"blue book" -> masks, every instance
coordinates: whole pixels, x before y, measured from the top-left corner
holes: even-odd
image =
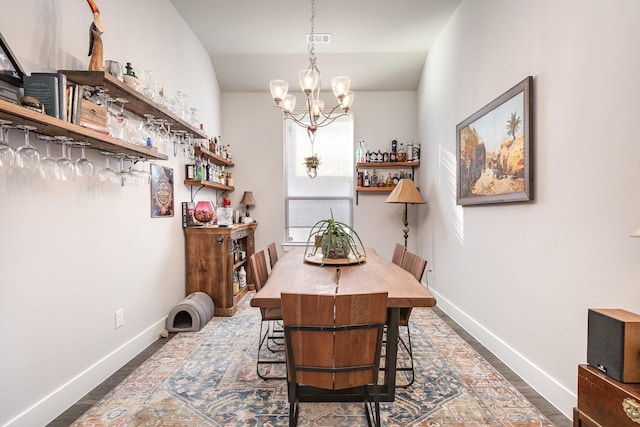
[[[47,75],[26,75],[23,77],[24,95],[26,96],[30,96],[35,98],[44,105],[45,113],[53,117],[60,118],[59,89],[58,79],[57,76]]]
[[[52,76],[57,78],[58,84],[58,109],[59,113],[57,117],[62,120],[67,121],[67,107],[68,103],[67,94],[67,78],[65,74],[54,72],[35,72],[30,74],[33,76]]]

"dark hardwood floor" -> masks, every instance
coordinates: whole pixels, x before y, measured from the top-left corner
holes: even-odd
[[[541,396],[503,363],[449,317],[438,308],[434,306],[433,310],[459,335],[464,339],[522,393],[525,397],[554,423],[558,427],[572,427],[572,421],[565,416]],[[46,426],[50,427],[67,427],[83,414],[148,358],[164,345],[173,335],[166,339],[160,338],[110,377],[86,395],[67,410]]]

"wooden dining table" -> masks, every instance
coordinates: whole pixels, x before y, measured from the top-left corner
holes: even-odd
[[[436,305],[436,298],[414,276],[397,265],[379,255],[371,248],[365,248],[366,259],[360,263],[332,265],[330,260],[325,265],[318,264],[318,258],[310,256],[311,249],[305,252],[304,246],[288,251],[274,266],[264,287],[257,292],[249,304],[254,307],[271,308],[281,307],[280,296],[282,292],[291,293],[320,294],[349,294],[383,292],[388,292],[387,306],[388,310],[387,336],[384,354],[384,380],[379,386],[380,400],[389,402],[395,399],[399,312],[401,308],[431,307]],[[329,402],[360,401],[362,396],[348,391],[333,391],[318,394],[317,391],[308,395],[301,393],[300,401]]]

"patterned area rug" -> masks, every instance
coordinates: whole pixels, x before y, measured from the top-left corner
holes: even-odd
[[[288,404],[285,380],[261,380],[256,373],[256,355],[260,321],[259,309],[249,306],[251,292],[240,302],[237,314],[229,318],[214,318],[199,332],[178,334],[72,425],[75,426],[281,426],[288,425]],[[542,414],[503,377],[431,310],[422,308],[412,310],[411,333],[417,377],[411,387],[397,390],[395,403],[381,403],[382,422],[387,426],[554,426],[551,422]],[[331,427],[351,427],[367,425],[362,404],[344,403],[301,403],[298,426]]]

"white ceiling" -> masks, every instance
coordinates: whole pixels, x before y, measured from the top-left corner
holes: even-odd
[[[461,0],[316,0],[315,33],[331,33],[331,44],[315,44],[318,67],[321,71],[323,90],[327,89],[331,77],[338,75],[350,75],[352,91],[365,91],[416,90],[428,50]],[[291,89],[297,89],[297,71],[308,66],[306,34],[310,32],[311,0],[170,0],[210,55],[222,92],[266,92],[272,79],[288,80]]]

